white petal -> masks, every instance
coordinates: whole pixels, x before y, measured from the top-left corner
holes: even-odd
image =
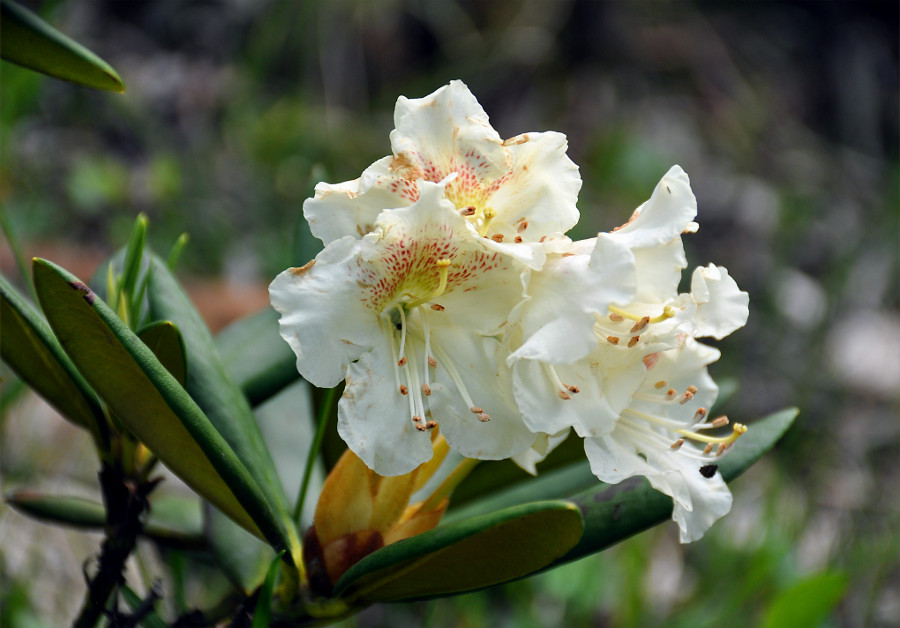
[[[695,319],[696,329],[695,333],[697,337],[710,336],[719,340],[746,324],[748,313],[749,295],[739,289],[734,279],[730,277],[727,270],[723,267],[711,264],[707,267],[697,267],[692,276],[691,297],[698,305]]]
[[[514,463],[528,473],[532,475],[537,475],[536,465],[542,461],[558,446],[564,442],[569,435],[568,429],[553,435],[543,434],[539,434],[532,447],[518,455],[511,457]]]
[[[435,379],[430,400],[433,416],[451,447],[466,457],[487,460],[505,459],[527,450],[535,440],[535,435],[525,425],[518,411],[513,395],[509,369],[496,361],[496,355],[499,342],[493,338],[478,337],[460,330],[455,333],[448,329],[434,331],[432,342],[434,346],[446,347],[446,359],[438,355]],[[469,405],[462,395],[457,384],[450,375],[449,368],[454,368],[474,406]],[[483,422],[478,417],[478,413],[472,411],[473,407],[482,409],[491,419]],[[447,357],[452,361],[452,365],[447,363]]]
[[[407,473],[432,457],[432,446],[429,434],[416,429],[409,411],[409,395],[401,395],[395,383],[393,359],[386,335],[372,350],[364,354],[348,367],[346,385],[339,405],[338,420],[338,433],[352,451],[370,468],[380,475],[393,476]]]
[[[697,213],[696,199],[691,189],[688,176],[677,164],[669,170],[656,187],[650,199],[639,207],[629,222],[612,234],[629,248],[642,248],[666,243],[679,236],[687,228]]]
[[[637,289],[633,298],[638,302],[660,304],[665,303],[671,299],[677,292],[683,269],[688,265],[681,238],[676,238],[666,243],[656,246],[634,249],[635,265],[637,273]]]
[[[375,344],[380,333],[377,314],[368,309],[362,301],[354,272],[356,259],[362,245],[361,241],[348,237],[330,243],[316,258],[315,262],[301,268],[288,269],[277,276],[269,287],[272,305],[280,314],[280,333],[297,355],[297,367],[301,375],[316,386],[333,387],[342,381],[346,367]]]
[[[392,157],[386,157],[370,165],[358,179],[337,184],[320,183],[316,185],[314,198],[304,201],[303,212],[312,233],[326,244],[345,236],[361,237],[373,230],[376,219],[382,210],[407,206],[418,200],[418,189],[415,183],[396,177],[389,168]]]

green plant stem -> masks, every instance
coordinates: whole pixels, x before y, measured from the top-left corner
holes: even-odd
[[[293,514],[293,518],[299,529],[300,519],[305,501],[313,469],[319,453],[324,436],[337,396],[337,387],[327,390],[319,413],[315,435],[308,453],[298,497]]]

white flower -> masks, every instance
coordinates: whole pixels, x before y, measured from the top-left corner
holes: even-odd
[[[295,351],[299,373],[316,386],[331,387],[347,379],[339,408],[338,431],[350,448],[376,473],[386,476],[407,473],[433,455],[428,430],[438,423],[449,445],[465,456],[484,459],[508,458],[530,447],[535,438],[517,417],[508,368],[494,357],[510,310],[522,299],[521,265],[485,245],[485,240],[445,197],[444,183],[418,182],[415,204],[381,212],[373,221],[372,229],[361,238],[347,236],[331,241],[310,265],[282,272],[270,285],[271,303],[281,314],[281,333]]]
[[[419,199],[419,181],[441,182],[454,173],[445,188],[446,197],[487,241],[487,246],[518,258],[536,268],[544,262],[542,250],[529,244],[560,237],[578,221],[576,201],[581,182],[577,167],[566,155],[567,142],[564,135],[556,132],[528,133],[503,141],[489,123],[487,115],[462,81],[453,81],[422,99],[398,98],[395,111],[395,130],[391,132],[392,155],[377,161],[364,171],[359,179],[338,184],[317,184],[314,198],[304,202],[304,214],[313,233],[326,244],[348,235],[361,237],[373,229],[376,219],[383,209],[407,206]]]
[[[681,348],[662,353],[628,407],[624,410],[610,433],[585,440],[585,451],[594,474],[603,481],[613,483],[638,475],[646,476],[653,487],[673,498],[674,506],[672,518],[679,524],[681,542],[698,540],[714,522],[731,510],[732,497],[714,462],[747,428],[737,423],[729,436],[716,437],[705,434],[706,429],[723,427],[729,423],[725,416],[708,422],[708,409],[714,402],[718,391],[705,366],[719,358],[719,351],[686,338]]]

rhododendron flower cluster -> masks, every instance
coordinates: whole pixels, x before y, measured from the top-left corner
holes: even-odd
[[[322,183],[304,206],[304,216],[325,247],[312,263],[282,272],[270,285],[272,304],[281,314],[281,333],[296,353],[299,372],[313,384],[327,388],[345,382],[338,413],[338,431],[351,450],[374,472],[387,476],[407,474],[432,457],[434,429],[462,456],[481,460],[512,459],[529,471],[572,432],[582,440],[593,474],[609,483],[641,474],[674,501],[673,515],[684,542],[696,540],[731,507],[731,496],[715,464],[747,428],[736,423],[722,436],[729,419],[709,416],[718,389],[706,369],[720,354],[696,338],[722,338],[746,323],[749,299],[723,267],[711,265],[693,271],[689,293],[677,293],[682,272],[687,266],[681,235],[696,231],[696,201],[684,170],[674,165],[625,225],[587,240],[573,241],[564,234],[578,222],[579,171],[566,154],[566,137],[556,132],[528,133],[503,141],[489,124],[487,115],[464,84],[456,80],[423,99],[398,99],[391,141],[393,153],[367,168],[359,179],[334,185]]]

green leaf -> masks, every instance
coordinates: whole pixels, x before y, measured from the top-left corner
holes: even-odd
[[[203,511],[204,530],[212,555],[225,577],[237,588],[248,595],[262,580],[272,553],[268,546],[229,519],[216,509],[206,505]]]
[[[291,541],[287,547],[295,558],[300,559],[299,538],[289,513],[286,497],[272,458],[250,407],[241,390],[228,374],[209,330],[164,261],[152,255],[148,295],[152,318],[170,320],[177,325],[184,338],[188,360],[188,374],[186,390],[237,455],[261,491],[282,532]]]
[[[526,504],[446,525],[385,547],[367,556],[344,574],[335,586],[335,594],[355,602],[377,602],[432,598],[478,589],[527,575],[544,567],[560,557],[577,542],[582,533],[583,521],[578,509],[571,504],[559,500]]]
[[[762,624],[763,628],[816,628],[822,624],[844,596],[848,583],[847,577],[843,572],[828,571],[807,577],[783,591],[773,600],[766,613]]]
[[[2,340],[0,344],[2,359],[34,390],[51,404],[67,419],[98,436],[106,425],[106,419],[94,392],[75,367],[40,314],[26,301],[4,277],[0,276],[0,319],[2,323]]]
[[[154,495],[149,516],[143,527],[142,535],[167,547],[183,549],[195,549],[205,545],[202,532],[198,500]],[[72,496],[49,495],[27,491],[19,491],[5,498],[8,504],[23,514],[40,521],[89,530],[102,530],[106,525],[106,517],[103,505],[98,501]]]
[[[561,564],[601,550],[669,518],[672,512],[672,498],[653,489],[647,480],[641,477],[634,477],[612,486],[598,482],[598,486],[571,497],[569,501],[581,510],[585,523],[584,535],[578,544],[554,564]],[[797,414],[797,409],[786,409],[750,424],[750,429],[719,464],[719,470],[726,481],[732,480],[743,472],[774,445],[789,428]]]
[[[33,269],[36,288],[49,322],[64,349],[87,380],[131,431],[173,471],[198,493],[251,532],[262,536],[277,549],[288,548],[293,541],[280,517],[276,517],[259,487],[231,448],[192,399],[153,354],[89,288],[68,272],[45,260],[35,259]]]
[[[145,327],[138,332],[138,337],[153,353],[170,374],[183,386],[187,378],[187,368],[185,348],[183,338],[175,325],[168,321],[158,321]]]
[[[271,563],[268,568],[265,580],[261,588],[253,616],[252,628],[268,628],[271,615],[271,606],[275,581],[277,576],[280,560],[284,552],[282,551]]]
[[[278,324],[279,313],[267,307],[256,314],[240,319],[223,330],[216,336],[216,345],[220,355],[235,383],[242,388],[251,405],[256,406],[277,393],[300,377],[296,367],[296,356],[280,335]]]
[[[30,11],[9,0],[1,0],[0,5],[0,57],[20,65],[63,80],[93,88],[123,93],[125,89],[124,83],[110,65],[86,48],[60,32]]]

